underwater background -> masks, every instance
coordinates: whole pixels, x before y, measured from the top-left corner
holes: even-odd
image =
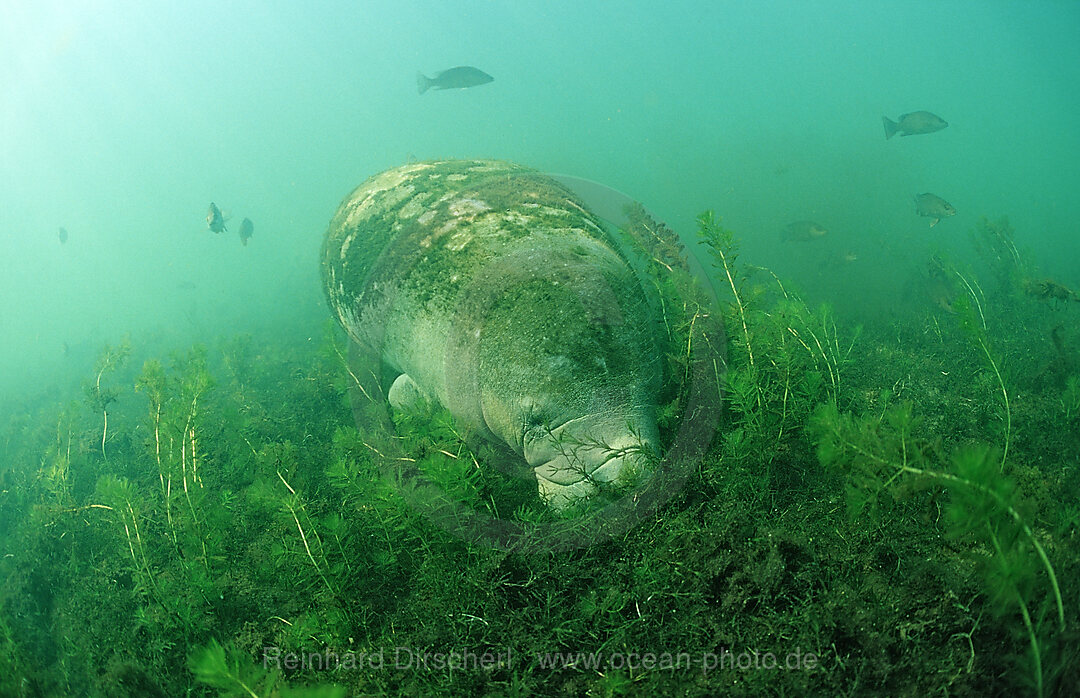
[[[1080,5],[1073,2],[230,2],[148,3],[105,0],[0,4],[0,570],[0,695],[201,695],[359,695],[363,694],[592,695],[759,693],[871,694],[893,685],[901,693],[1068,695],[1076,686],[1080,486],[1080,129]],[[440,531],[385,489],[364,489],[365,441],[353,424],[344,343],[322,292],[318,249],[338,203],[367,177],[407,162],[436,158],[493,158],[598,182],[643,203],[708,270],[731,345],[724,423],[680,498],[614,542],[556,555],[486,549]],[[484,648],[513,655],[493,668],[324,671],[263,665],[263,646],[290,648]],[[797,645],[817,656],[812,671],[643,667],[640,654],[786,651]],[[465,482],[452,496],[495,510],[506,486],[441,464],[428,477]],[[417,78],[472,65],[495,77],[489,85],[417,93]],[[623,665],[605,669],[538,665],[543,651],[623,652]],[[949,123],[942,131],[886,138],[881,120],[927,109]],[[420,451],[452,450],[453,428],[399,422]],[[513,491],[500,515],[530,522],[553,516]],[[931,227],[913,199],[932,191],[957,209]],[[183,465],[183,485],[204,491],[194,499],[165,488],[165,473]],[[147,435],[168,421],[174,429],[175,454]],[[820,224],[821,239],[789,239],[798,221]],[[206,228],[210,201],[226,214],[226,233]],[[193,454],[218,473],[193,480]],[[377,523],[351,522],[354,511],[380,511]],[[254,237],[241,244],[241,219],[254,222]],[[671,299],[692,296],[672,281]]]

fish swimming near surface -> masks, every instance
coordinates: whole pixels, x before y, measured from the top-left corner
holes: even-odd
[[[60,244],[65,244],[68,239],[68,232],[65,227],[60,227],[58,236]]]
[[[948,123],[934,114],[926,111],[918,111],[901,115],[898,121],[894,121],[886,117],[882,117],[887,140],[897,133],[906,136],[932,133],[946,128]]]
[[[243,245],[246,246],[248,241],[253,236],[253,224],[251,220],[245,217],[242,221],[239,232],[239,236]]]
[[[460,66],[437,73],[433,78],[429,78],[421,73],[417,72],[417,85],[419,94],[425,93],[428,89],[433,88],[438,90],[449,89],[460,89],[472,87],[492,82],[494,78],[486,73],[474,67],[468,66]]]
[[[956,215],[956,209],[949,203],[940,197],[930,193],[924,193],[915,197],[916,208],[916,212],[919,216],[931,218],[930,227],[932,227],[938,223],[941,218],[950,217]]]
[[[822,238],[827,235],[828,230],[816,222],[804,220],[800,220],[788,224],[783,231],[783,236],[785,240],[792,241],[808,241]]]
[[[217,233],[227,230],[221,210],[211,201],[206,217],[207,226],[210,230]]]

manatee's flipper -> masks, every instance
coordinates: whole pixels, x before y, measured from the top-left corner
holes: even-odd
[[[430,401],[428,397],[408,375],[403,373],[394,382],[390,388],[387,397],[392,407],[400,411],[412,411],[424,408]]]

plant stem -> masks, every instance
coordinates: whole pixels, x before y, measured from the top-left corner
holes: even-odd
[[[306,551],[309,559],[327,588],[332,595],[336,595],[336,593],[326,577],[322,569],[316,561],[313,555],[304,531],[296,514],[295,509],[289,501],[285,500],[285,505],[297,526]],[[287,488],[291,494],[296,495],[295,491],[289,484],[281,474],[280,471],[276,471],[279,478]]]
[[[1033,658],[1036,689],[1036,695],[1041,698],[1043,694],[1041,655],[1038,639],[1034,631],[1027,605],[1019,591],[1014,585],[1013,591],[1020,608],[1031,646]],[[988,533],[995,550],[1000,559],[1005,560],[1005,556],[992,526],[987,522]]]
[[[1036,551],[1046,571],[1056,602],[1059,629],[1064,633],[1065,625],[1063,603],[1060,588],[1053,568],[1043,547],[1039,542],[1031,529],[1016,510],[995,491],[985,485],[948,473],[919,468],[907,464],[897,465],[862,448],[857,444],[847,439],[835,428],[831,428],[832,432],[841,443],[863,456],[878,463],[907,473],[941,480],[960,485],[990,496],[1001,506],[1021,529]]]
[[[1004,472],[1007,457],[1011,438],[1011,410],[1007,391],[1001,374],[996,362],[993,358],[985,341],[980,337],[978,341],[996,376],[1003,396],[1005,411],[1005,437],[1000,472]]]

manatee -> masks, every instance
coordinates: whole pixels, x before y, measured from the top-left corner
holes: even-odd
[[[323,279],[330,307],[359,349],[378,359],[393,381],[386,395],[392,406],[402,410],[423,399],[444,406],[457,421],[488,439],[505,444],[533,469],[541,497],[556,510],[581,501],[611,484],[626,484],[645,474],[659,444],[654,404],[661,380],[659,328],[637,272],[641,261],[624,248],[576,196],[558,182],[538,172],[505,161],[449,160],[408,164],[371,177],[345,198],[331,221],[322,250]]]

